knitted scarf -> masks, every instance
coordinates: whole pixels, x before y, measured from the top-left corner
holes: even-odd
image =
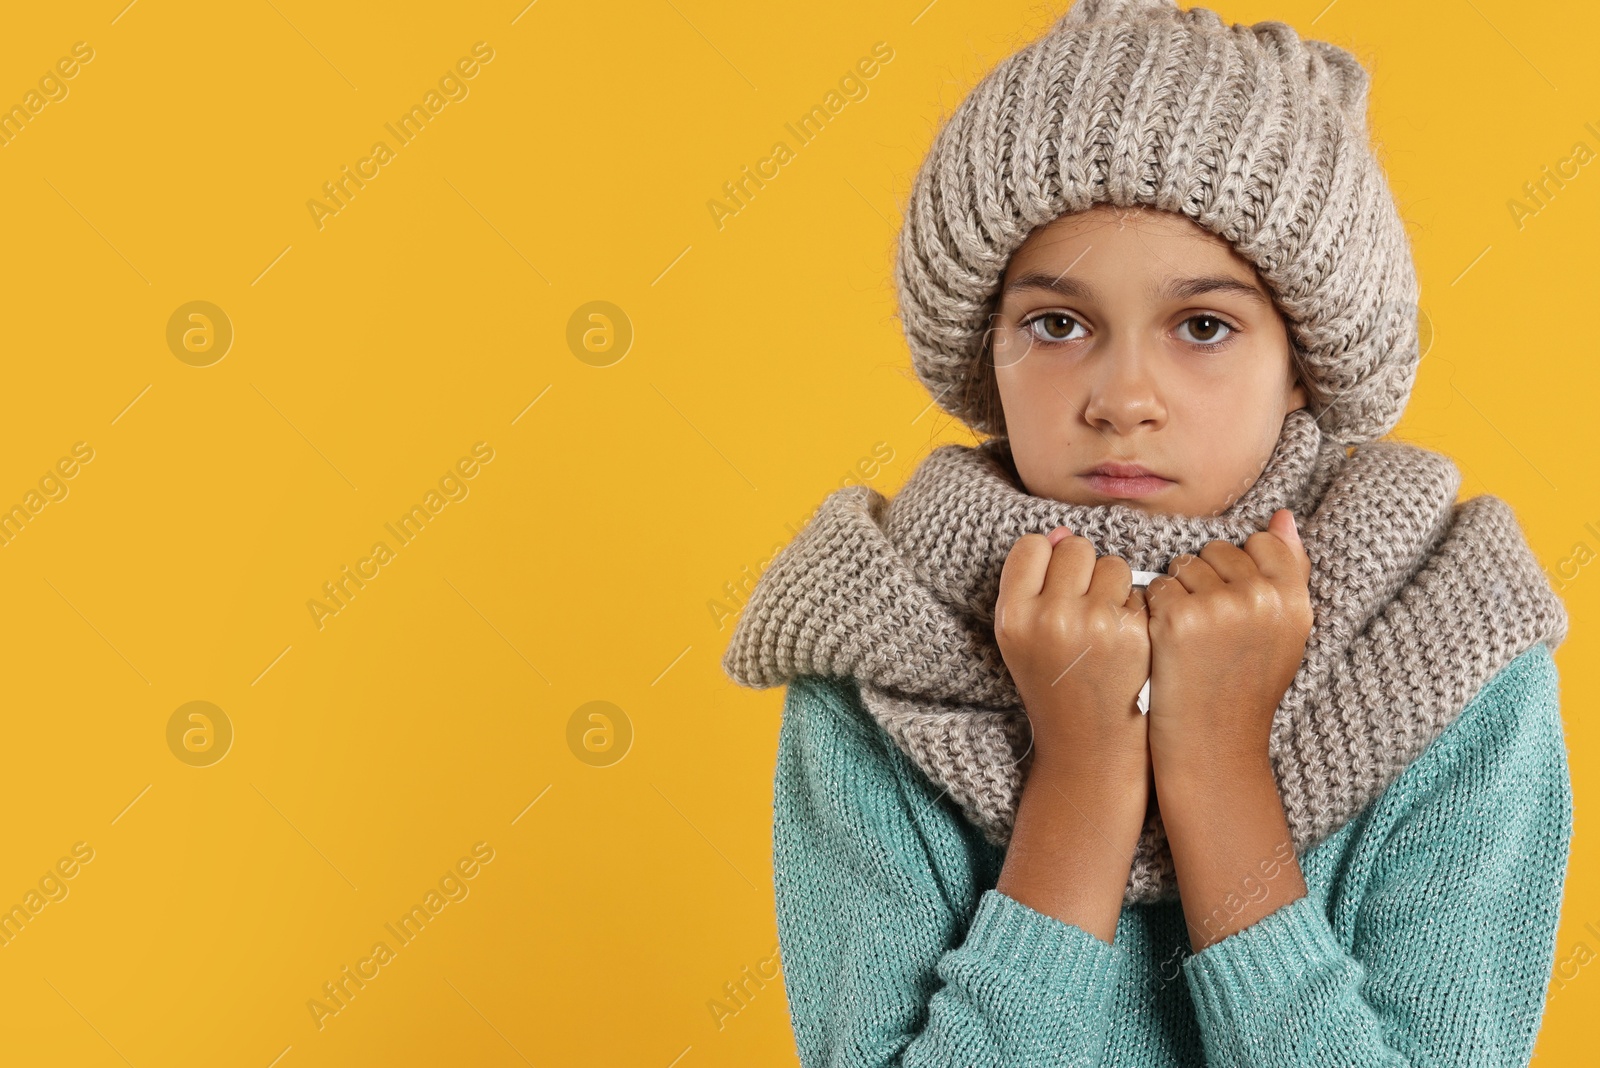
[[[1567,635],[1567,617],[1506,502],[1487,494],[1456,502],[1461,474],[1449,457],[1411,444],[1378,439],[1347,450],[1323,435],[1310,413],[1290,411],[1267,464],[1255,482],[1220,514],[1196,517],[1146,513],[1126,504],[1080,505],[1030,495],[1022,488],[1005,441],[939,446],[920,462],[892,502],[865,484],[834,490],[762,575],[738,621],[722,667],[739,684],[759,688],[783,684],[799,675],[854,676],[865,708],[895,743],[992,843],[1006,845],[1031,757],[1031,729],[993,635],[993,614],[1003,562],[1018,537],[1064,525],[1137,570],[1165,572],[1172,558],[1218,539],[1240,545],[1282,506],[1293,511],[1312,567],[1308,585],[1315,618],[1302,662],[1274,715],[1268,753],[1297,855],[1329,837],[1378,795],[1444,729],[1497,671],[1540,640],[1553,650]],[[1178,897],[1171,856],[1153,791],[1123,900],[1130,904]]]

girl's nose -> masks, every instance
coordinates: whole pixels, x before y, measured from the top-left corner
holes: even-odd
[[[1151,423],[1159,424],[1166,416],[1154,375],[1151,354],[1143,350],[1142,342],[1125,337],[1119,341],[1112,341],[1096,355],[1096,365],[1083,411],[1084,419],[1092,425],[1125,433],[1142,424]]]

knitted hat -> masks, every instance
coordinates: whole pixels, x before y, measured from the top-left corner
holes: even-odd
[[[1284,22],[1227,25],[1210,9],[1181,10],[1170,0],[1079,0],[1046,35],[1001,62],[973,89],[943,125],[915,178],[900,237],[895,276],[915,373],[941,407],[983,434],[1004,434],[974,403],[976,376],[986,375],[985,333],[1009,259],[1036,226],[1095,204],[1142,205],[1181,214],[1221,237],[1256,268],[1286,318],[1309,406],[1326,436],[1349,445],[1380,437],[1397,424],[1412,387],[1418,363],[1418,287],[1407,234],[1369,139],[1366,122],[1368,74],[1354,55],[1330,43],[1302,39]]]

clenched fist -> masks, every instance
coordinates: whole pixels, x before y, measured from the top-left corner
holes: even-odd
[[[995,613],[995,634],[1001,653],[1019,691],[1033,729],[1035,765],[1144,775],[1148,769],[1146,720],[1137,709],[1136,698],[1150,671],[1150,642],[1144,590],[1133,588],[1128,562],[1116,556],[1096,557],[1092,543],[1060,526],[1047,535],[1032,533],[1017,539],[1004,563]]]
[[[1252,533],[1241,548],[1220,540],[1209,542],[1197,556],[1184,554],[1171,561],[1168,574],[1153,580],[1146,591],[1151,648],[1149,747],[1157,779],[1166,771],[1259,766],[1266,758],[1273,714],[1301,664],[1314,618],[1307,587],[1311,566],[1290,511],[1280,508],[1265,531]]]

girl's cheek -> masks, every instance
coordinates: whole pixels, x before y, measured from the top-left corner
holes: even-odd
[[[1015,368],[1027,347],[1016,330],[1006,325],[1002,325],[993,329],[989,339],[990,347],[997,373],[1004,373]]]

